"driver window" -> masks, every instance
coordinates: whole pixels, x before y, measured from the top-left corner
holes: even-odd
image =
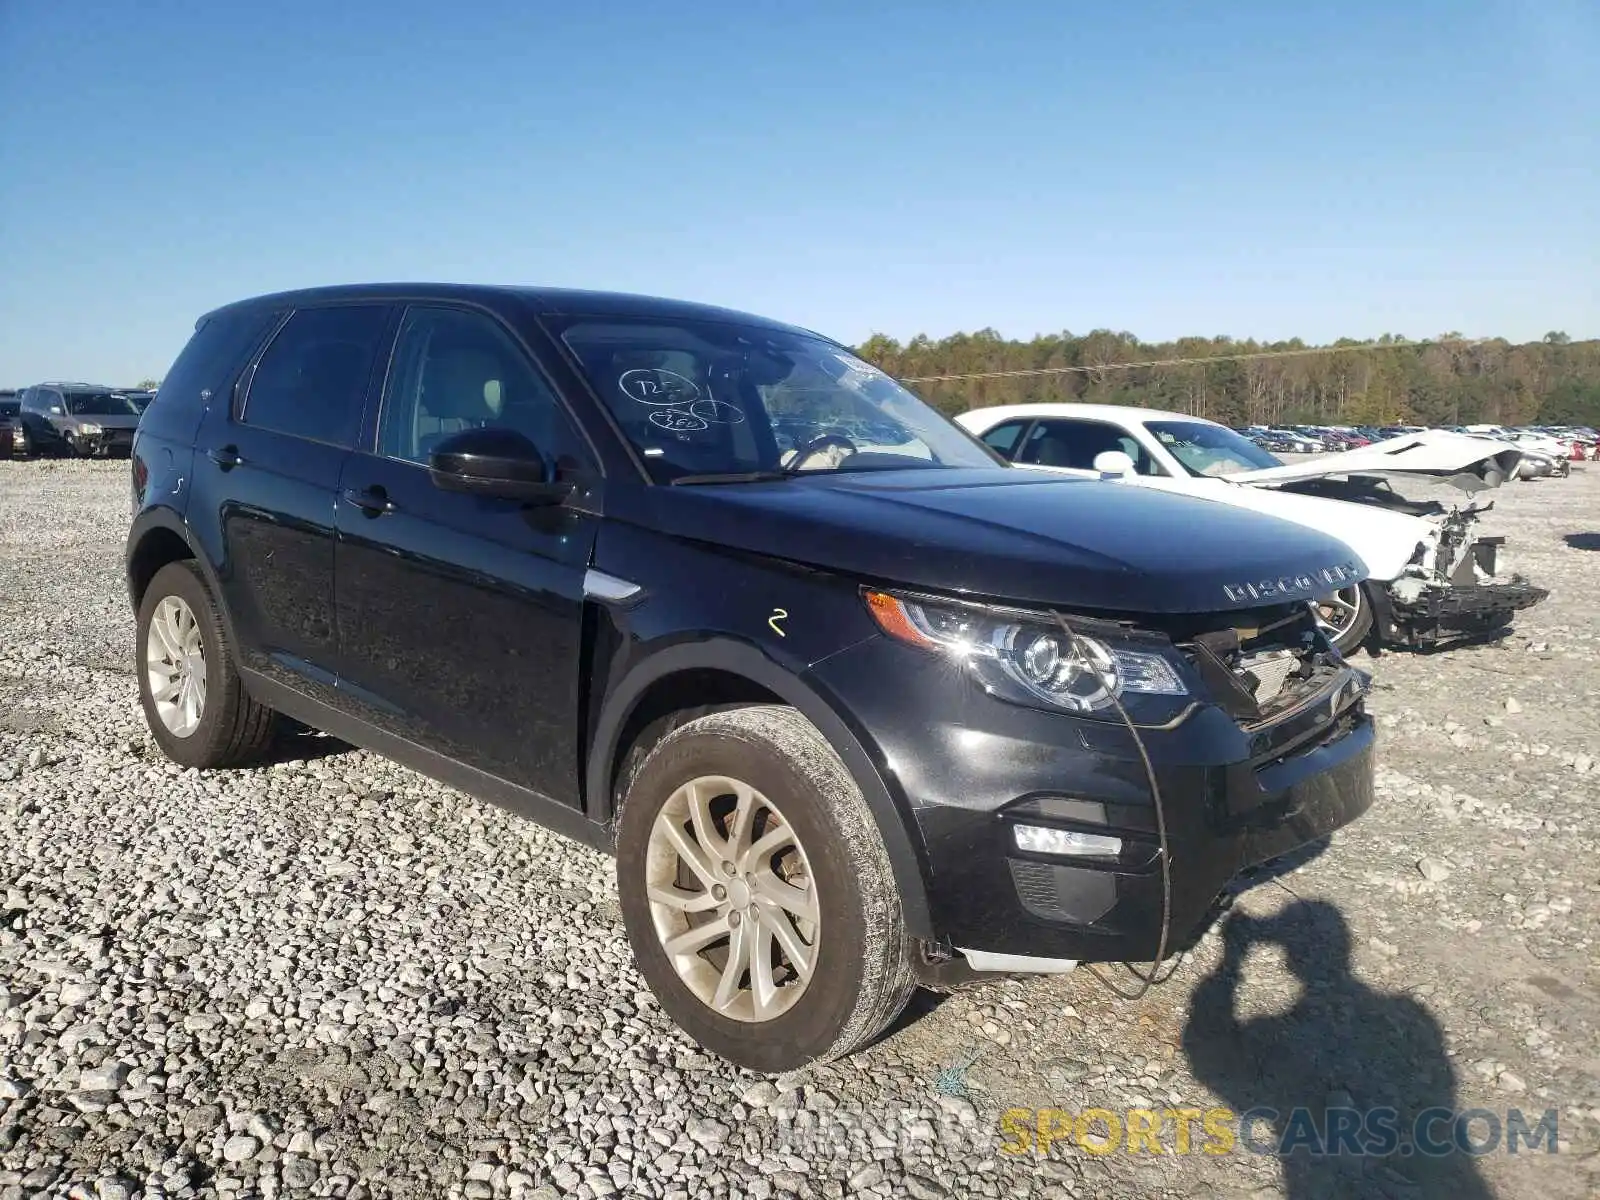
[[[395,346],[381,412],[378,451],[383,456],[425,465],[433,448],[443,440],[466,429],[492,427],[511,429],[526,435],[551,463],[570,453],[576,443],[566,417],[549,386],[523,352],[492,318],[459,309],[417,307],[408,309]]]
[[[1159,473],[1153,460],[1142,444],[1124,429],[1107,423],[1064,419],[1040,420],[1028,436],[1015,460],[1025,464],[1093,471],[1095,458],[1105,451],[1121,451],[1132,459],[1137,475],[1154,475]]]

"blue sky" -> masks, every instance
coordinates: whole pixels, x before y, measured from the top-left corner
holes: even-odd
[[[0,385],[66,376],[121,383],[164,373],[200,311],[263,290],[356,279],[456,279],[605,287],[686,297],[751,309],[849,339],[993,327],[1010,336],[1110,326],[1153,340],[1191,333],[1274,338],[1437,334],[1600,337],[1600,9],[1589,0],[1142,3],[721,3],[355,0],[236,5],[165,0],[0,1]]]

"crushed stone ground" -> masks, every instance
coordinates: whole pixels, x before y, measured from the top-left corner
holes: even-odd
[[[1554,592],[1499,642],[1427,655],[1391,653],[1369,661],[1382,734],[1377,806],[1330,842],[1240,885],[1231,938],[1208,936],[1163,986],[1133,1004],[1114,998],[1090,974],[999,984],[947,997],[920,995],[892,1034],[849,1060],[794,1078],[764,1081],[707,1057],[665,1020],[630,963],[607,859],[382,760],[312,735],[288,740],[268,767],[202,775],[177,769],[156,753],[138,708],[121,555],[130,511],[127,463],[31,462],[0,467],[0,1200],[39,1196],[654,1197],[1434,1196],[1581,1197],[1600,1190],[1600,469],[1501,489],[1484,530],[1509,535],[1509,561]],[[1008,1109],[1368,1107],[1385,1100],[1559,1116],[1559,1149],[1441,1159],[1348,1156],[1284,1164],[1268,1154],[1187,1152],[1089,1154],[1068,1137],[1047,1153],[1005,1154],[1001,1118]]]

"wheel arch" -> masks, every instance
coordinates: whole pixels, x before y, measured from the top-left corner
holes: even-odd
[[[159,570],[171,562],[189,560],[194,562],[216,602],[230,639],[233,634],[231,617],[223,603],[219,579],[208,557],[197,548],[183,519],[175,510],[163,506],[142,511],[135,520],[127,537],[125,556],[126,581],[131,605],[137,613],[149,584]]]
[[[584,801],[590,819],[610,827],[615,814],[615,796],[632,765],[630,751],[647,748],[685,721],[713,709],[745,704],[780,703],[794,708],[820,732],[847,768],[866,800],[890,859],[907,929],[916,937],[935,937],[926,890],[925,871],[910,819],[896,802],[865,745],[826,698],[752,645],[728,639],[715,639],[666,647],[635,665],[612,690],[598,719],[588,751]]]

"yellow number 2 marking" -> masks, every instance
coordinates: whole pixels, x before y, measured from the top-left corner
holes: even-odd
[[[781,608],[775,608],[768,621],[769,625],[778,636],[783,637],[787,636],[783,628],[781,628],[779,622],[788,618],[788,612]]]

